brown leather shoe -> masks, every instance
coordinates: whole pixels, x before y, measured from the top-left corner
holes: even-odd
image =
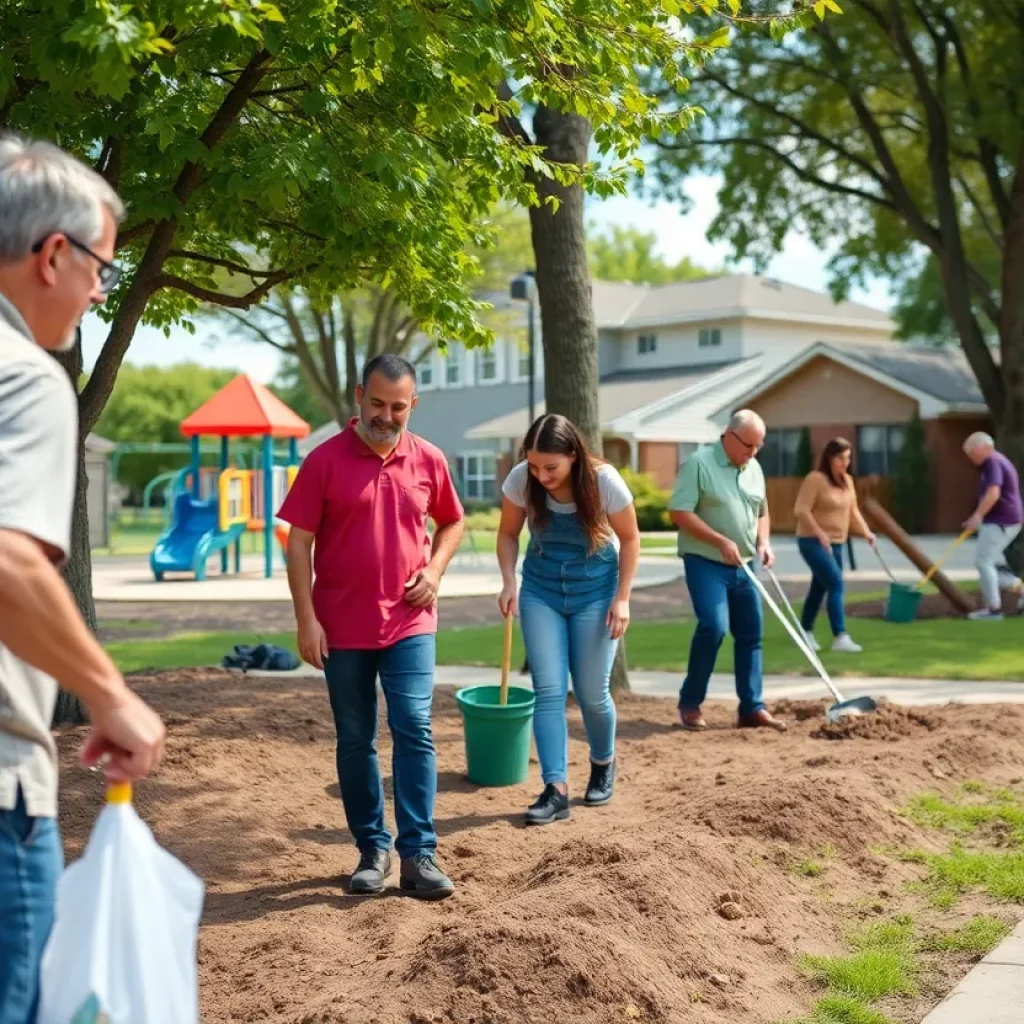
[[[788,727],[784,721],[775,718],[765,709],[761,709],[751,714],[738,716],[738,728],[771,728],[777,731],[784,732]]]
[[[703,731],[707,729],[707,725],[699,708],[697,709],[680,709],[679,715],[681,724],[684,729],[691,731]]]

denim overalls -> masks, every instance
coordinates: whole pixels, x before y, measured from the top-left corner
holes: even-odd
[[[524,560],[519,604],[522,630],[536,697],[533,728],[544,784],[567,781],[567,732],[566,703],[569,675],[583,716],[593,762],[606,763],[614,757],[616,714],[609,690],[609,679],[618,641],[610,639],[607,615],[619,583],[619,555],[614,543],[607,541],[593,553],[574,512],[553,510],[549,501],[549,519],[540,529],[530,526],[531,537]]]
[[[569,615],[597,601],[610,601],[618,585],[618,552],[610,539],[593,553],[588,552],[589,539],[580,526],[574,512],[555,511],[548,505],[549,520],[539,529],[530,523],[530,538],[523,566],[523,588],[540,597],[556,610]]]

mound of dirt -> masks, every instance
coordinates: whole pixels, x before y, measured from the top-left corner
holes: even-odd
[[[811,737],[815,739],[839,740],[858,739],[892,741],[902,740],[923,732],[931,732],[941,727],[941,721],[937,716],[899,706],[882,704],[874,713],[845,717],[835,722],[825,722],[811,732]]]
[[[735,703],[707,703],[708,732],[692,735],[677,729],[673,700],[619,698],[619,774],[615,801],[603,809],[580,804],[589,759],[578,708],[570,710],[571,821],[544,829],[524,829],[521,814],[541,788],[535,764],[528,785],[498,789],[479,788],[466,779],[462,723],[450,691],[437,690],[433,717],[440,781],[435,816],[441,862],[455,880],[456,895],[438,905],[401,898],[394,874],[380,899],[347,896],[344,883],[358,858],[338,799],[333,726],[320,680],[246,678],[213,670],[138,676],[132,684],[169,722],[167,758],[154,778],[136,787],[136,806],[160,842],[200,875],[208,886],[199,948],[203,1024],[599,1024],[632,1020],[647,1024],[761,1024],[805,1017],[820,992],[795,967],[799,953],[838,952],[844,935],[870,904],[892,914],[907,909],[904,882],[920,877],[920,868],[873,854],[876,845],[927,846],[929,836],[896,812],[910,796],[928,789],[950,793],[966,777],[1009,786],[1024,762],[1024,710],[1010,707],[940,708],[923,715],[894,708],[852,724],[860,743],[823,745],[815,739],[824,702],[795,702],[785,712],[796,720],[786,734],[735,729]],[[102,780],[75,765],[83,729],[58,735],[63,764],[61,819],[69,861],[76,857],[103,803]],[[925,987],[893,1020],[918,1022],[942,993]],[[391,745],[382,703],[379,760],[391,804]],[[809,857],[825,857],[825,879],[803,878],[793,865]],[[887,720],[902,742],[876,731]]]
[[[772,708],[772,712],[776,717],[791,718],[799,722],[822,718],[830,702],[826,700],[796,700],[785,698],[775,702]]]
[[[916,619],[923,620],[946,618],[963,618],[962,613],[951,605],[941,594],[935,593],[924,594],[917,608]],[[881,619],[885,617],[886,599],[863,601],[854,601],[849,603],[846,610],[847,616],[858,618],[868,618]],[[1008,593],[1004,598],[1003,612],[1008,616],[1017,614],[1016,597]]]

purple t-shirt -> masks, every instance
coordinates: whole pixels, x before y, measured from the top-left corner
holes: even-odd
[[[997,486],[1001,489],[1000,498],[984,518],[984,522],[1001,526],[1015,526],[1021,524],[1024,518],[1019,480],[1017,470],[1008,458],[1000,452],[995,452],[980,466],[979,493],[979,500],[990,487]]]

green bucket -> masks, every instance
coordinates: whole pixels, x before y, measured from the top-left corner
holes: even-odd
[[[468,687],[457,691],[455,696],[463,717],[468,776],[471,781],[482,786],[510,786],[524,782],[528,775],[532,720],[535,698],[532,690],[520,687],[508,687],[507,705],[499,705],[500,687],[496,685]]]
[[[906,623],[914,621],[922,595],[921,591],[913,587],[898,583],[891,583],[885,611],[885,619],[890,622],[897,623]]]

